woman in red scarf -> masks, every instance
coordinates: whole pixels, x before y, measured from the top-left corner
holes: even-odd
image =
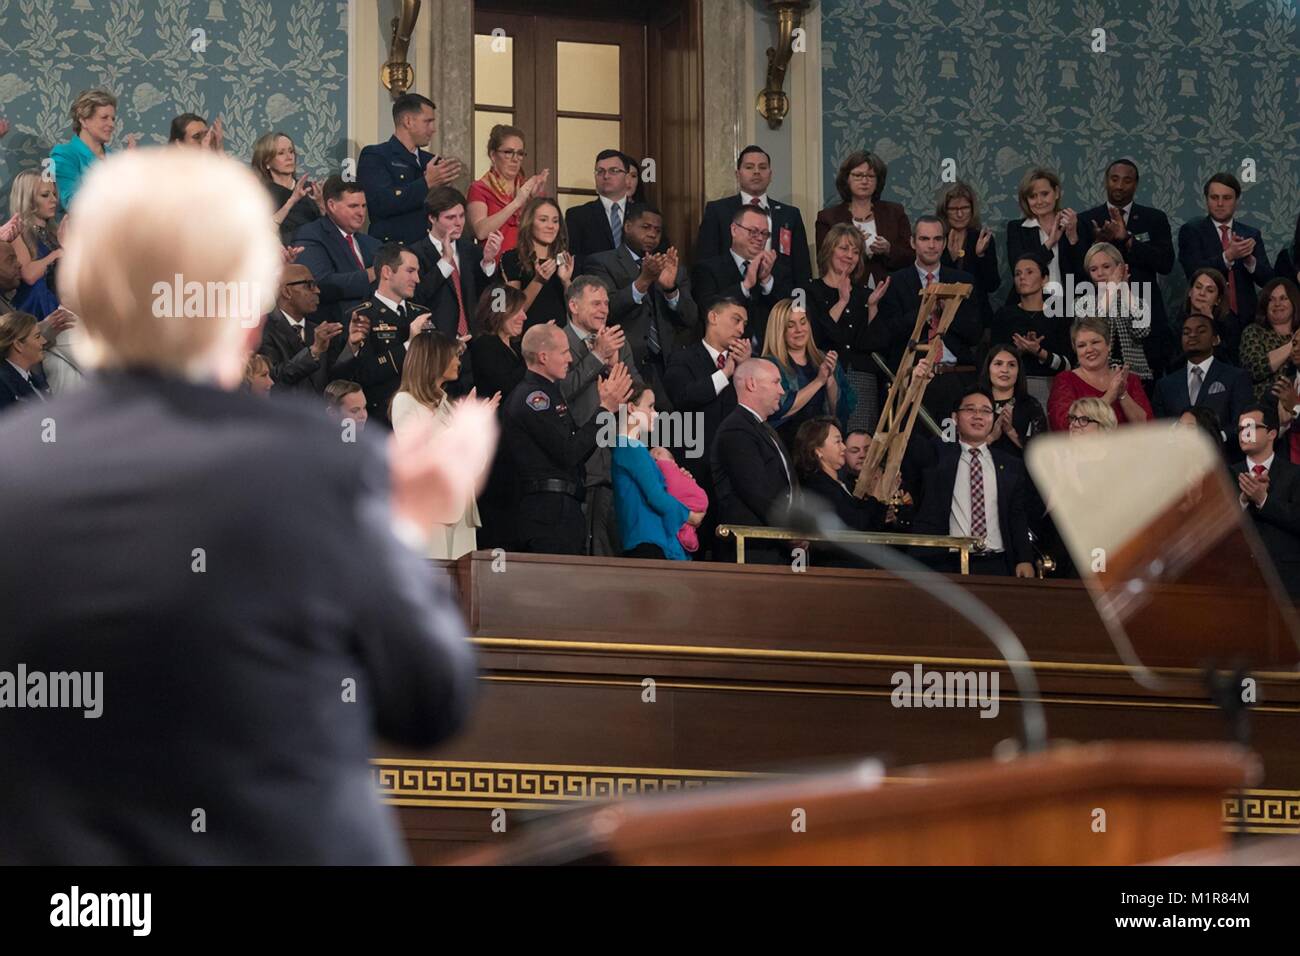
[[[516,248],[520,212],[531,197],[541,193],[549,174],[549,169],[526,179],[521,171],[526,154],[522,130],[509,125],[497,124],[490,130],[487,152],[492,166],[482,178],[472,183],[468,191],[468,217],[476,239],[482,243],[495,230],[503,234],[501,253]]]

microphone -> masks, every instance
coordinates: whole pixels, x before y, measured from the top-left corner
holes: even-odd
[[[1047,737],[1046,720],[1035,675],[1028,665],[1028,655],[1023,645],[1006,623],[981,601],[943,575],[898,550],[882,544],[832,541],[826,543],[851,556],[901,577],[907,572],[906,580],[959,615],[983,634],[995,648],[1008,667],[1020,697],[1023,741],[1026,753],[1040,752],[1046,749]],[[781,525],[812,534],[850,531],[819,497],[808,495],[785,510]]]

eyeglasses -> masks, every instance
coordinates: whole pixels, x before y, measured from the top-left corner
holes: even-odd
[[[754,239],[764,241],[768,240],[772,234],[770,231],[750,227],[746,227],[736,224],[736,227],[749,234]]]
[[[527,156],[526,150],[517,150],[511,149],[507,150],[503,149],[499,149],[495,152],[504,157],[510,159],[521,159]]]
[[[969,406],[963,405],[956,410],[970,415],[981,416],[993,416],[993,409],[989,407],[979,406]]]
[[[877,178],[874,172],[852,172],[847,176],[851,180],[861,182]]]
[[[605,168],[596,167],[595,171],[595,175],[599,177],[613,177],[627,174],[627,170],[621,167]]]
[[[946,208],[949,215],[960,213],[970,213],[973,208],[969,205],[951,205]]]
[[[1084,416],[1075,416],[1071,415],[1066,418],[1068,427],[1073,427],[1077,426],[1081,428],[1091,425],[1097,425],[1101,424],[1098,420]]]
[[[312,278],[307,280],[298,280],[285,283],[285,287],[303,285],[307,286],[311,289],[318,289],[317,283]]]

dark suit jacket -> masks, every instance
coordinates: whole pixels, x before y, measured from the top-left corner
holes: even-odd
[[[800,210],[794,206],[776,202],[769,194],[768,199],[772,235],[771,245],[778,253],[778,263],[784,261],[795,286],[811,281],[812,272],[806,231]],[[726,254],[732,245],[731,228],[732,218],[742,204],[740,193],[712,201],[706,205],[693,254],[694,259],[697,263]],[[790,251],[788,255],[782,253],[780,233],[787,228],[790,234]]]
[[[737,406],[722,422],[714,439],[711,468],[713,476],[714,493],[711,497],[717,504],[719,522],[746,525],[770,525],[776,523],[779,510],[789,505],[794,488],[794,468],[774,430],[745,407]]]
[[[40,403],[40,398],[33,389],[33,386],[43,394],[48,401],[51,397],[49,386],[42,373],[39,366],[31,371],[31,384],[4,358],[0,356],[0,410],[27,402]]]
[[[330,380],[330,371],[346,340],[346,329],[333,338],[327,351],[318,359],[311,354],[310,347],[319,323],[309,319],[305,323],[306,345],[299,337],[281,311],[277,309],[265,318],[258,353],[264,356],[271,365],[271,376],[278,390],[291,390],[320,395]]]
[[[1133,238],[1131,243],[1121,243],[1118,247],[1129,268],[1131,282],[1150,283],[1152,329],[1143,343],[1149,366],[1158,376],[1178,353],[1178,338],[1169,323],[1163,296],[1160,291],[1159,276],[1171,274],[1175,259],[1171,229],[1166,214],[1158,209],[1133,202],[1126,227]],[[1085,253],[1096,240],[1094,223],[1105,224],[1109,219],[1109,206],[1105,203],[1079,213],[1080,248]]]
[[[1211,362],[1209,370],[1199,392],[1195,405],[1209,408],[1215,412],[1222,431],[1226,433],[1231,447],[1235,447],[1236,428],[1242,409],[1254,400],[1250,375],[1243,369],[1216,358]],[[1157,418],[1176,418],[1192,406],[1187,379],[1187,363],[1155,382],[1152,404]]]
[[[292,242],[303,249],[295,261],[311,271],[320,289],[320,305],[312,318],[316,321],[334,321],[343,324],[342,336],[346,336],[351,311],[369,296],[374,286],[364,269],[359,268],[339,230],[327,216],[301,226]],[[354,237],[360,250],[363,263],[368,268],[373,265],[373,258],[381,243],[371,236],[356,232]]]
[[[1041,251],[1042,255],[1047,255],[1037,224],[1023,226],[1025,216],[1007,221],[1006,231],[1007,259],[1009,271],[1014,274],[1015,260],[1025,252]],[[1072,244],[1064,234],[1058,241],[1057,247],[1060,254],[1060,281],[1063,287],[1063,295],[1068,289],[1068,276],[1073,275],[1075,284],[1090,279],[1083,267],[1083,257],[1088,247],[1083,244],[1084,234],[1080,227],[1078,244]],[[1005,301],[1008,305],[1018,303],[1019,300],[1013,280]]]
[[[458,305],[455,292],[449,277],[445,277],[438,264],[442,256],[427,235],[407,248],[419,259],[420,280],[411,299],[430,311],[435,328],[445,336],[455,339],[458,327]],[[476,320],[476,310],[481,293],[500,276],[499,266],[490,277],[482,270],[482,248],[471,239],[463,236],[455,242],[461,290],[470,334],[476,337],[482,330]]]
[[[1269,489],[1262,509],[1250,503],[1246,509],[1292,600],[1300,603],[1300,467],[1291,463],[1284,443],[1278,441],[1269,474]],[[1237,488],[1236,475],[1248,468],[1248,461],[1244,459],[1231,465],[1233,476],[1233,487]]]
[[[748,297],[741,290],[741,274],[728,247],[722,255],[698,262],[691,272],[691,282],[699,315],[705,315],[711,300],[718,296],[732,296],[746,304],[747,318],[746,333],[755,344],[754,354],[761,354],[768,314],[775,303],[791,295],[793,286],[786,257],[778,256],[772,271],[773,284],[771,292],[765,295],[757,283]]]
[[[897,203],[875,199],[873,206],[877,232],[890,242],[890,252],[884,256],[869,256],[867,260],[868,270],[878,284],[889,274],[913,261],[915,256],[910,244],[911,226],[904,207]],[[833,225],[853,223],[849,204],[841,203],[822,210],[818,213],[815,225],[817,249],[820,250],[822,242]]]
[[[586,258],[597,253],[614,250],[614,243],[609,221],[606,217],[603,202],[598,198],[587,203],[570,207],[565,216],[570,251],[577,257],[577,264],[581,268]]]
[[[415,242],[425,233],[428,224],[423,202],[429,189],[422,173],[435,156],[421,148],[418,159],[393,136],[387,142],[363,147],[358,159],[356,176],[365,193],[370,221],[369,234],[382,242],[396,241],[406,245]]]
[[[962,444],[934,439],[915,444],[916,458],[909,464],[910,478],[906,478],[916,503],[913,531],[919,534],[949,535],[949,523],[958,464],[962,453]],[[1033,563],[1034,555],[1029,535],[1028,504],[1033,496],[1029,478],[1020,461],[992,447],[991,452],[996,469],[999,526],[1010,573],[1018,563]]]
[[[655,325],[664,363],[675,348],[699,337],[698,311],[686,269],[680,262],[677,274],[678,300],[676,309],[672,308],[658,282],[653,282],[640,305],[635,302],[632,285],[640,273],[640,266],[627,245],[623,244],[619,249],[595,254],[586,260],[583,273],[601,278],[611,287],[609,324],[622,326],[638,366],[644,374],[650,364],[647,343],[650,326]]]
[[[678,460],[708,492],[712,487],[712,473],[710,461],[714,438],[723,420],[738,405],[734,387],[730,382],[721,392],[717,392],[712,377],[718,369],[701,340],[674,352],[669,358],[665,374],[665,385],[674,409],[680,413],[701,413],[703,429],[702,454],[697,458],[686,457],[684,450],[675,449],[674,453]]]
[[[881,299],[876,319],[868,325],[863,344],[867,350],[881,353],[892,371],[897,369],[913,333],[921,301],[922,280],[913,262],[890,276],[890,285]],[[975,364],[975,348],[982,335],[982,328],[976,304],[968,297],[961,304],[944,338],[945,343],[961,365]],[[967,273],[939,266],[937,283],[973,283],[973,278]],[[922,326],[920,343],[928,342],[928,324]]]
[[[424,559],[392,537],[388,470],[382,444],[366,432],[349,444],[317,408],[292,396],[273,402],[149,374],[107,374],[60,400],[59,442],[41,444],[38,409],[28,407],[0,420],[0,520],[13,541],[40,542],[39,562],[23,549],[6,549],[0,573],[0,659],[43,670],[102,671],[103,715],[86,720],[81,710],[6,710],[0,733],[9,781],[0,791],[0,861],[9,864],[388,864],[407,859],[393,812],[380,801],[369,759],[375,754],[374,733],[408,747],[428,748],[452,735],[465,720],[476,689],[475,661],[450,592],[432,579]],[[77,581],[53,601],[33,601],[53,580]],[[191,808],[205,809],[208,835],[190,832]]]
[[[800,489],[803,494],[815,494],[834,510],[837,516],[849,530],[871,532],[884,530],[885,505],[869,495],[863,499],[856,498],[852,493],[852,485],[842,485],[820,470],[814,474],[803,476],[800,481]]]
[[[1237,304],[1236,314],[1228,316],[1228,327],[1221,333],[1230,355],[1236,356],[1242,330],[1254,319],[1257,302],[1256,286],[1263,286],[1273,275],[1260,230],[1234,219],[1231,232],[1235,236],[1255,240],[1254,256],[1257,264],[1253,273],[1248,271],[1243,260],[1237,260],[1232,266]],[[1200,268],[1214,268],[1227,280],[1228,270],[1224,263],[1220,234],[1214,221],[1208,215],[1181,225],[1178,238],[1178,258],[1189,281],[1193,273]]]

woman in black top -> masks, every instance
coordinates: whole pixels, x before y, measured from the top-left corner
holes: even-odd
[[[795,468],[799,475],[801,492],[815,494],[833,507],[840,520],[852,531],[883,531],[885,505],[871,496],[864,499],[857,499],[838,477],[845,460],[844,445],[838,422],[832,417],[820,417],[803,422],[795,438],[793,455]]]
[[[863,347],[869,324],[875,318],[878,303],[888,287],[887,278],[876,286],[875,291],[868,289],[865,250],[862,234],[852,225],[840,223],[830,228],[818,251],[818,265],[820,278],[810,283],[807,300],[807,312],[812,329],[814,343],[823,353],[834,351],[859,401],[847,423],[848,430],[860,429],[874,433],[880,405],[880,389],[877,369],[867,349]]]
[[[1076,212],[1071,208],[1061,208],[1061,180],[1052,170],[1035,168],[1026,173],[1019,186],[1018,199],[1024,219],[1013,219],[1007,222],[1007,259],[1013,263],[1025,252],[1042,252],[1049,281],[1059,284],[1063,291],[1067,291],[1068,278],[1073,276],[1075,285],[1088,278],[1083,268],[1082,257],[1086,250],[1081,247]],[[1014,288],[1007,297],[1008,305],[1016,300]]]
[[[526,369],[518,347],[526,317],[524,309],[525,293],[510,286],[487,289],[479,300],[475,321],[484,331],[470,342],[469,347],[476,393],[487,399],[499,392],[502,398],[496,409],[501,419],[506,400],[523,379]],[[477,545],[480,549],[515,549],[514,512],[514,476],[508,456],[499,446],[478,504],[481,526],[478,530]]]
[[[989,439],[990,446],[1021,458],[1028,442],[1035,436],[1048,430],[1048,421],[1042,406],[1028,391],[1020,369],[1020,361],[1015,349],[1004,344],[991,347],[980,372],[979,385],[993,395],[994,423]]]
[[[278,226],[281,242],[289,246],[298,228],[321,217],[324,210],[320,184],[314,182],[306,174],[297,180],[296,149],[291,138],[282,132],[271,132],[260,137],[254,145],[251,163],[253,169],[271,194],[276,211],[273,217]]]
[[[1003,306],[994,317],[991,336],[991,346],[1004,345],[1013,346],[1021,362],[1021,376],[1038,382],[1037,391],[1047,394],[1050,390],[1051,377],[1070,368],[1069,319],[1062,315],[1052,316],[1046,315],[1043,289],[1048,275],[1042,251],[1021,254],[1013,263],[1013,284],[1018,297],[1018,303]]]
[[[502,271],[509,285],[524,292],[527,317],[524,324],[525,331],[534,325],[551,321],[562,327],[567,321],[565,296],[574,273],[573,258],[567,247],[567,232],[559,207],[552,198],[539,197],[529,200],[521,216],[517,247],[503,254]]]
[[[994,316],[989,297],[1001,284],[996,247],[992,232],[981,224],[977,196],[968,184],[958,181],[946,190],[938,203],[936,214],[948,227],[945,247],[941,257],[941,265],[968,273],[974,280],[973,298],[979,311],[981,321],[985,329],[990,328]]]

